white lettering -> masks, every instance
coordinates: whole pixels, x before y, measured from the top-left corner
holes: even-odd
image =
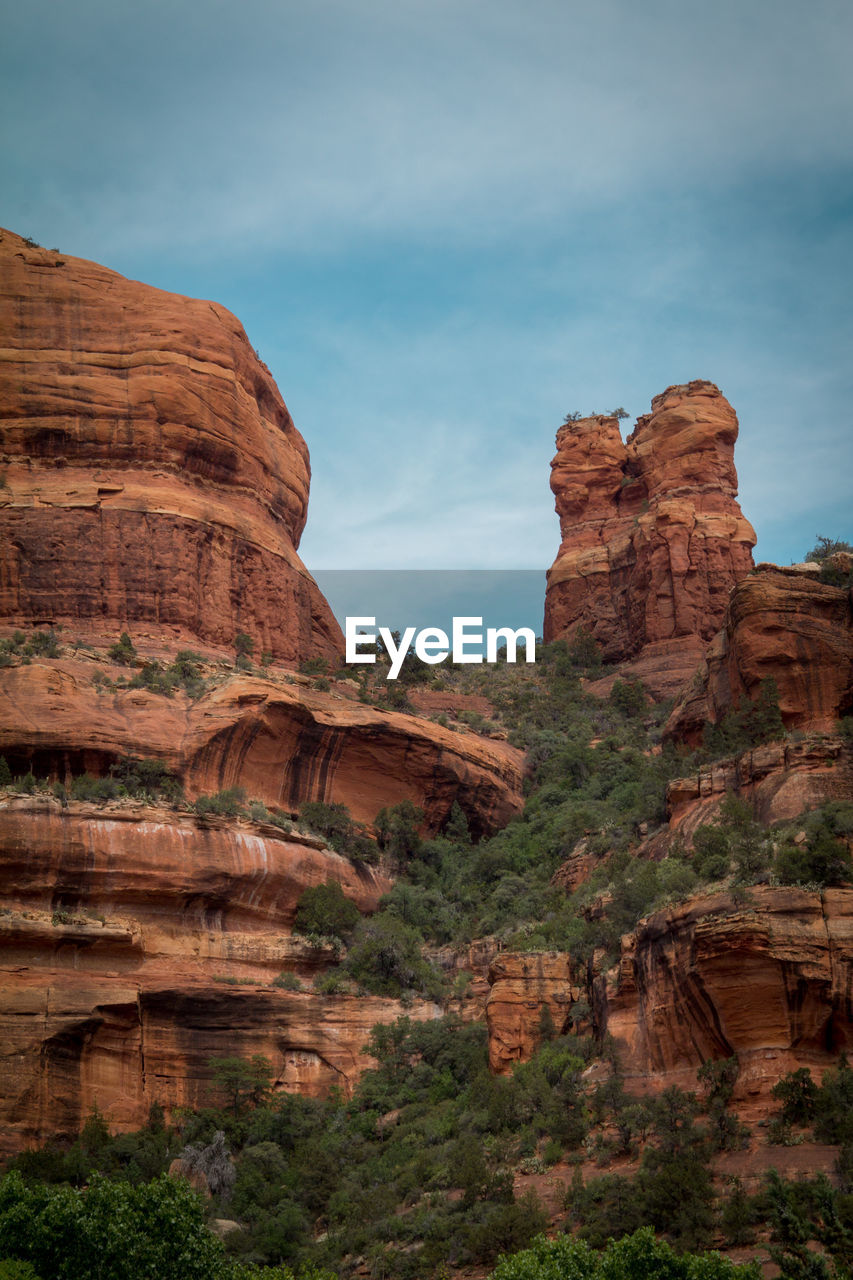
[[[502,638],[506,643],[506,662],[514,664],[517,660],[516,654],[519,638],[523,638],[525,645],[526,663],[535,663],[535,634],[530,628],[519,628],[516,632],[509,628],[488,628],[487,633],[487,662],[493,663],[497,661],[498,638]]]
[[[389,628],[379,627],[379,634],[391,659],[391,667],[387,678],[393,680],[397,678],[412,640],[417,629],[413,626],[405,629],[400,642],[399,648],[395,646],[393,636]]]
[[[466,631],[466,626],[482,626],[482,617],[453,617],[453,663],[479,663],[483,661],[482,651],[478,654],[465,653],[465,644],[479,644],[482,649],[483,637],[482,632],[475,633]]]
[[[346,663],[373,663],[377,660],[375,653],[359,653],[359,643],[376,643],[376,634],[372,632],[364,632],[359,629],[368,626],[374,626],[376,621],[375,617],[345,617]]]
[[[443,630],[436,628],[427,628],[418,633],[415,644],[415,654],[422,662],[433,664],[441,662],[448,656],[449,648],[448,636]]]

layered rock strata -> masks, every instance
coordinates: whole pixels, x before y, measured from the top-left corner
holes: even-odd
[[[706,893],[652,915],[622,940],[619,966],[606,972],[597,962],[586,975],[572,972],[566,955],[504,953],[491,965],[487,1012],[492,1069],[503,1073],[515,1061],[528,1059],[539,1042],[542,1011],[547,1006],[557,1030],[566,1029],[573,1013],[588,1016],[577,1000],[590,998],[595,1035],[612,1037],[629,1088],[659,1090],[672,1083],[695,1091],[697,1070],[705,1060],[738,1056],[740,1067],[736,1097],[743,1116],[767,1114],[774,1106],[769,1090],[783,1074],[807,1065],[817,1077],[853,1045],[853,889],[827,889],[822,892],[760,886],[750,889],[745,902],[735,902],[728,892]]]
[[[370,825],[381,808],[409,799],[424,809],[426,829],[437,830],[444,822],[458,800],[476,837],[501,828],[522,808],[523,755],[506,743],[455,731],[416,717],[383,711],[296,683],[233,675],[194,702],[182,694],[167,698],[144,689],[107,689],[92,682],[102,667],[63,657],[5,669],[0,687],[0,751],[16,773],[32,772],[66,782],[86,771],[102,776],[116,760],[129,756],[159,757],[179,776],[190,798],[242,786],[248,796],[285,810],[297,810],[306,800],[345,803],[354,818]]]
[[[726,797],[733,794],[749,802],[756,820],[767,825],[796,818],[802,813],[830,801],[849,802],[853,794],[853,744],[836,735],[809,734],[803,737],[765,744],[740,755],[701,767],[694,775],[672,781],[667,788],[668,827],[664,837],[668,841],[673,833],[690,839],[698,826],[714,822]]]
[[[212,1100],[209,1057],[266,1055],[272,1064],[276,1087],[319,1095],[336,1083],[347,1091],[370,1060],[362,1052],[372,1026],[400,1015],[398,1002],[284,990],[271,984],[282,970],[307,980],[330,962],[332,956],[290,933],[297,904],[303,889],[334,878],[362,911],[373,911],[391,882],[372,868],[353,865],[312,838],[254,824],[207,820],[131,802],[100,807],[39,797],[15,797],[0,804],[0,853],[4,882],[4,910],[0,918],[0,1112],[5,1151],[55,1132],[76,1132],[95,1100],[117,1129],[143,1124],[150,1104],[200,1106]]]
[[[494,956],[488,971],[489,993],[485,1008],[489,1037],[489,1066],[495,1074],[508,1074],[516,1062],[529,1060],[547,1033],[563,1035],[575,1026],[572,1009],[582,998],[583,991],[576,974],[573,979],[570,958],[564,953],[507,953]]]
[[[344,650],[339,626],[296,552],[306,517],[310,472],[308,451],[268,370],[255,353],[237,319],[218,304],[172,294],[129,280],[97,264],[36,248],[5,230],[0,235],[0,413],[3,419],[0,501],[0,617],[14,623],[68,623],[80,632],[113,637],[121,630],[154,629],[162,637],[232,648],[236,633],[244,632],[276,659],[294,664],[307,655],[333,657]]]
[[[672,1082],[695,1088],[696,1071],[704,1060],[739,1056],[738,1097],[767,1105],[770,1087],[784,1074],[807,1065],[817,1077],[853,1044],[850,992],[853,979],[853,889],[827,889],[822,892],[760,886],[750,889],[746,903],[735,903],[728,893],[705,894],[652,916],[623,941],[619,972],[597,978],[593,986],[596,1025],[614,1037],[627,1075],[651,1080],[658,1088]]]
[[[653,399],[651,413],[639,418],[632,434],[623,444],[617,418],[600,415],[567,423],[559,430],[551,479],[563,540],[548,577],[544,632],[546,641],[570,636],[580,627],[593,634],[608,661],[632,661],[657,696],[673,692],[696,667],[703,649],[721,625],[730,590],[751,569],[755,534],[738,506],[734,451],[739,426],[733,409],[712,382],[698,381],[670,388]]]
[[[665,729],[668,736],[680,742],[699,743],[706,723],[718,723],[731,709],[757,699],[763,680],[775,680],[783,722],[788,729],[831,731],[839,718],[853,712],[853,601],[849,590],[820,582],[799,567],[784,568],[764,564],[737,585],[731,596],[721,629],[709,647],[692,684],[682,692]]]

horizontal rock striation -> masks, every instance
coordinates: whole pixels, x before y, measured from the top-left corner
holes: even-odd
[[[742,1098],[768,1101],[767,1093],[780,1076],[805,1065],[818,1075],[853,1045],[853,1014],[850,997],[853,974],[853,889],[806,890],[760,886],[749,890],[747,901],[737,905],[728,893],[706,894],[653,915],[623,941],[619,972],[596,979],[593,987],[596,1024],[614,1037],[627,1075],[654,1078],[656,1085],[695,1083],[696,1071],[703,1061],[737,1054],[741,1069],[737,1090]]]
[[[254,352],[239,321],[220,305],[150,288],[93,263],[27,246],[21,238],[5,230],[0,235],[0,407],[4,484],[0,490],[0,618],[18,624],[34,622],[66,623],[99,635],[146,628],[179,641],[199,640],[229,649],[240,630],[279,660],[292,663],[313,655],[336,656],[344,649],[339,626],[296,552],[306,517],[310,473],[308,452],[267,369]]]
[[[693,683],[680,696],[666,727],[668,737],[691,743],[700,741],[706,723],[718,723],[729,710],[756,699],[763,680],[775,680],[783,722],[788,729],[832,731],[839,717],[853,713],[853,601],[849,590],[822,583],[806,572],[764,564],[735,587],[719,633],[709,647]]]
[[[548,577],[545,611],[545,640],[571,636],[579,626],[593,634],[608,661],[632,661],[657,696],[674,692],[697,665],[703,649],[721,625],[731,587],[750,571],[755,534],[738,506],[734,451],[739,426],[733,409],[712,382],[698,381],[671,387],[652,401],[652,413],[639,418],[632,434],[623,444],[617,418],[601,415],[567,423],[559,430],[551,479],[563,540]]]
[[[289,811],[310,800],[345,803],[355,819],[371,824],[381,808],[409,799],[424,809],[427,829],[436,830],[446,821],[455,800],[460,803],[476,836],[502,828],[522,807],[523,754],[504,742],[456,732],[417,717],[381,711],[346,698],[295,684],[235,674],[193,703],[180,692],[168,699],[144,689],[100,690],[93,682],[93,663],[58,658],[5,669],[0,687],[0,750],[17,774],[32,768],[37,775],[66,780],[85,771],[104,775],[114,761],[129,756],[162,758],[180,778],[190,797],[242,786],[250,797]]]
[[[515,1062],[528,1060],[542,1041],[545,1027],[549,1026],[556,1035],[564,1034],[573,1028],[572,1006],[582,998],[582,988],[576,975],[573,983],[570,957],[564,953],[506,953],[498,954],[492,961],[487,975],[490,988],[485,1010],[489,1036],[489,1065],[494,1074],[508,1074]]]
[[[166,1107],[204,1105],[213,1099],[208,1058],[263,1053],[272,1063],[277,1087],[320,1095],[336,1083],[347,1091],[370,1060],[362,1052],[373,1024],[399,1016],[398,1002],[282,990],[270,984],[282,970],[308,978],[331,957],[290,933],[296,907],[303,889],[334,878],[362,911],[373,911],[391,883],[374,869],[350,864],[312,838],[247,823],[206,822],[132,801],[103,807],[20,796],[0,803],[0,855],[4,884],[4,911],[0,918],[0,1112],[5,1151],[55,1132],[75,1133],[95,1101],[118,1129],[140,1125],[155,1098]]]

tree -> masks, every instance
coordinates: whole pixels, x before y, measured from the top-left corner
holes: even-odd
[[[307,888],[299,898],[293,928],[295,933],[335,938],[347,942],[361,917],[357,905],[345,896],[339,882],[332,880],[320,885]]]
[[[817,535],[817,541],[815,547],[805,555],[805,561],[811,563],[821,563],[831,556],[840,552],[853,553],[853,546],[850,542],[839,539],[835,539]]]
[[[344,969],[358,982],[370,991],[379,995],[398,996],[405,991],[416,991],[437,997],[441,989],[440,975],[421,955],[421,939],[417,932],[392,915],[379,914],[370,920],[363,920],[360,924],[354,941],[344,962]]]
[[[53,1280],[208,1280],[223,1276],[224,1254],[221,1243],[207,1230],[201,1201],[185,1182],[164,1175],[138,1187],[124,1181],[110,1181],[94,1173],[88,1187],[80,1190],[66,1186],[50,1187],[40,1184],[27,1184],[15,1170],[0,1182],[0,1255],[30,1263],[39,1273]]]
[[[256,1107],[265,1101],[270,1092],[272,1069],[269,1060],[262,1055],[256,1054],[248,1062],[238,1057],[211,1058],[208,1062],[216,1085],[226,1095],[227,1103],[236,1117],[250,1103]]]

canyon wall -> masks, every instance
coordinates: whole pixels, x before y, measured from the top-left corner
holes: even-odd
[[[788,730],[833,730],[839,718],[853,712],[853,602],[850,590],[817,581],[818,566],[792,566],[761,565],[734,588],[720,631],[709,647],[691,685],[682,691],[666,727],[667,736],[678,742],[699,743],[706,723],[718,723],[728,711],[757,698],[762,681],[775,680],[783,722]]]
[[[196,640],[231,650],[237,632],[250,634],[257,649],[291,665],[306,655],[333,657],[343,652],[341,629],[296,552],[306,517],[310,475],[308,452],[272,378],[235,317],[217,303],[183,297],[131,281],[97,264],[29,246],[11,231],[0,232],[0,327],[5,335],[0,370],[0,413],[3,419],[0,501],[0,620],[16,623],[66,623],[78,633],[112,638],[124,629],[180,644]]]
[[[712,382],[696,381],[669,389],[653,399],[651,413],[639,418],[632,434],[623,444],[617,418],[600,415],[567,422],[557,434],[557,453],[552,462],[551,484],[560,521],[562,543],[548,575],[544,630],[546,641],[572,636],[579,626],[595,637],[607,661],[629,661],[657,697],[671,694],[692,673],[723,619],[731,587],[750,571],[755,534],[738,506],[734,451],[739,426],[732,407]]]

